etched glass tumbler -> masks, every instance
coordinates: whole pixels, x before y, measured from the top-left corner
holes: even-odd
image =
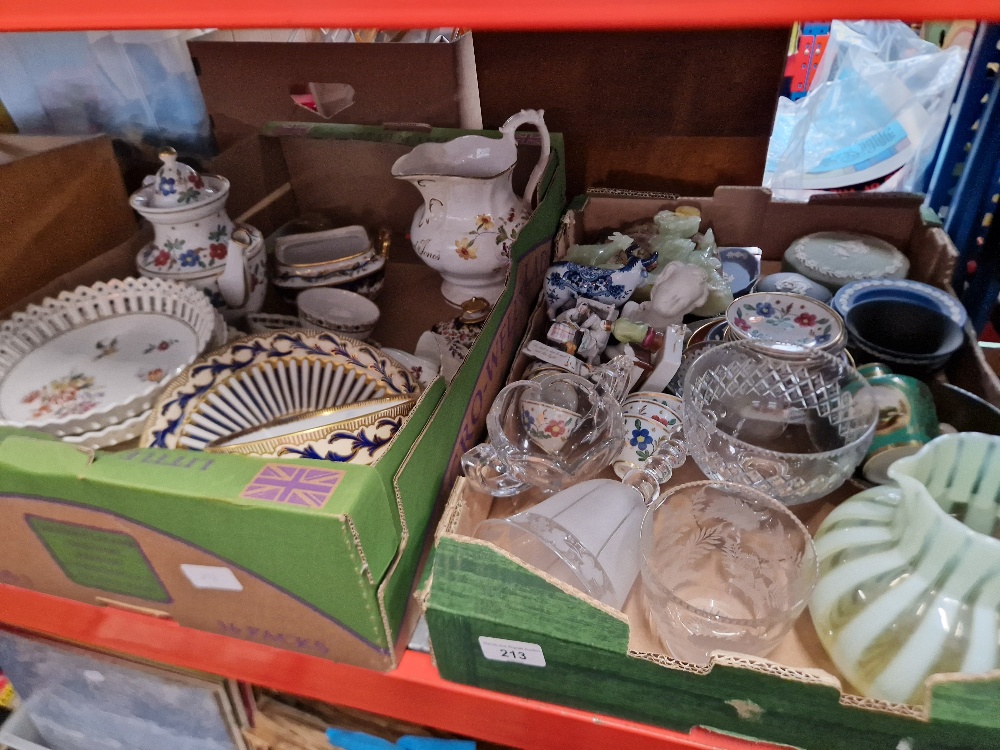
[[[666,493],[646,511],[640,530],[642,593],[651,628],[675,658],[694,664],[707,665],[712,650],[723,650],[758,656],[766,655],[781,641],[805,606],[817,579],[818,567],[813,542],[806,528],[784,505],[751,488],[723,482],[703,481],[680,485]]]
[[[695,359],[684,380],[684,432],[687,449],[707,478],[751,486],[790,506],[825,496],[840,486],[864,458],[878,421],[878,407],[864,378],[838,356],[794,347],[779,352],[750,341],[719,345]]]

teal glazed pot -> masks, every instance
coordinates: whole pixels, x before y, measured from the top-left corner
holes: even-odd
[[[925,702],[925,679],[935,673],[981,674],[1000,668],[1000,539],[996,538],[1000,508],[1000,437],[976,433],[960,433],[937,437],[914,455],[895,462],[887,472],[897,485],[873,488],[848,499],[826,518],[814,538],[821,573],[809,605],[812,618],[822,643],[839,670],[864,696],[918,705]]]

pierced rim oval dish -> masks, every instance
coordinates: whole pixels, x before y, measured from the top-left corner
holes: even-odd
[[[220,383],[231,376],[260,364],[329,356],[332,362],[345,362],[371,371],[386,383],[385,395],[398,394],[412,396],[415,401],[421,391],[419,384],[409,371],[375,347],[345,336],[314,330],[301,329],[281,331],[267,335],[247,336],[234,340],[199,359],[169,384],[160,395],[146,424],[140,443],[143,447],[178,448],[183,425],[194,406]]]
[[[210,343],[217,319],[210,301],[200,290],[167,280],[126,278],[66,291],[17,313],[0,325],[0,425],[35,428],[60,437],[98,431],[142,414],[150,408],[155,397],[174,376],[195,360]]]

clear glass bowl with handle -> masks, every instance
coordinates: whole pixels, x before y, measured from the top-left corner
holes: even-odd
[[[793,346],[779,348],[746,341],[719,345],[696,358],[684,380],[684,431],[687,450],[707,478],[751,486],[790,506],[822,497],[840,486],[864,458],[878,420],[878,408],[867,381],[839,356]]]

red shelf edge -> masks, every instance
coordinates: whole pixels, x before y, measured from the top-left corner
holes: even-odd
[[[497,743],[534,750],[581,750],[628,746],[629,750],[740,750],[770,747],[698,729],[687,735],[584,711],[566,708],[453,683],[441,679],[428,654],[406,651],[397,670],[381,673],[180,626],[173,622],[105,607],[100,607],[0,584],[0,625],[152,661],[218,675],[269,688]]]
[[[509,0],[503,4],[488,0],[435,0],[419,3],[408,0],[339,0],[335,3],[306,2],[276,3],[271,0],[216,0],[209,4],[198,0],[174,0],[168,3],[122,3],[117,0],[6,0],[0,8],[0,31],[208,28],[309,28],[332,27],[363,28],[422,28],[449,27],[522,30],[599,29],[663,29],[786,26],[800,19],[865,18],[905,18],[925,20],[964,18],[1000,21],[1000,4],[993,0],[959,0],[948,7],[935,0],[897,0],[872,3],[868,0],[815,0],[805,3],[788,0],[765,0],[755,3],[738,0],[710,0],[698,4],[676,0],[629,0],[612,4],[604,0]]]

